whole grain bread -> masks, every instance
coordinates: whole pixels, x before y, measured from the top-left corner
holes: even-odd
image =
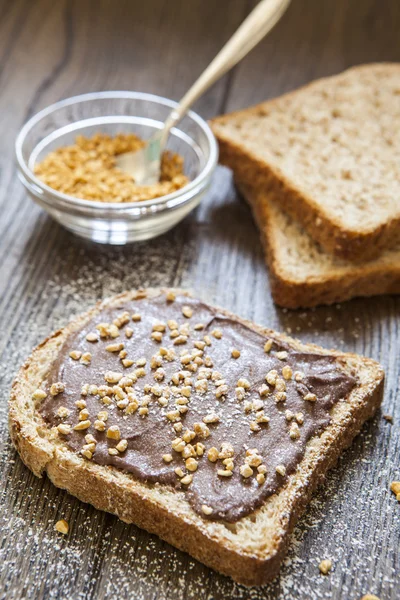
[[[337,367],[357,376],[358,383],[345,400],[335,405],[331,411],[331,422],[321,435],[310,438],[305,455],[295,472],[278,492],[268,498],[262,506],[233,524],[202,518],[192,509],[183,492],[162,485],[150,484],[138,480],[132,475],[111,466],[101,466],[85,459],[70,450],[53,429],[49,428],[43,420],[32,397],[33,392],[41,385],[66,338],[107,306],[121,308],[125,303],[138,297],[159,295],[162,289],[136,292],[127,292],[101,303],[49,337],[36,348],[20,370],[12,386],[9,414],[9,424],[12,440],[25,464],[39,477],[46,473],[54,484],[95,507],[115,514],[126,523],[133,523],[155,534],[209,566],[248,586],[262,584],[277,574],[289,541],[289,535],[317,485],[322,481],[327,470],[333,466],[342,450],[348,446],[359,431],[364,421],[372,416],[381,402],[384,376],[382,369],[375,361],[355,355],[326,350],[310,344],[303,344],[284,335],[265,329],[222,310],[223,314],[270,338],[286,342],[296,350],[314,351],[336,357]]]
[[[335,76],[319,80],[281,97],[238,112],[218,117],[210,123],[219,142],[221,162],[232,169],[239,181],[280,193],[281,206],[301,223],[310,234],[326,251],[350,260],[365,260],[379,255],[380,251],[395,244],[400,236],[400,182],[398,157],[400,152],[400,64],[381,63],[355,67]]]
[[[250,205],[259,230],[269,269],[271,290],[274,301],[279,305],[288,308],[302,308],[311,307],[321,304],[330,304],[361,296],[369,296],[400,293],[400,242],[392,248],[382,251],[379,257],[360,263],[356,263],[336,257],[324,251],[320,245],[314,241],[299,223],[281,209],[279,199],[263,191],[238,183],[239,190]]]

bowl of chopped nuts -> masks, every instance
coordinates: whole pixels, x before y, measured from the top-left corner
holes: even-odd
[[[198,115],[191,111],[171,131],[166,150],[163,156],[160,181],[152,186],[136,185],[131,176],[116,167],[116,156],[140,149],[155,130],[162,128],[165,119],[176,103],[166,98],[140,92],[101,92],[81,95],[55,103],[32,117],[23,127],[16,140],[16,153],[19,177],[32,199],[62,225],[77,235],[101,243],[120,244],[153,238],[169,230],[197,206],[209,187],[218,159],[217,143],[207,123]]]

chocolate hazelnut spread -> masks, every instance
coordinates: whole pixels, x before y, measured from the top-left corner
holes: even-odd
[[[119,308],[106,308],[78,331],[67,338],[48,376],[45,390],[47,394],[39,409],[48,426],[56,427],[68,447],[100,465],[112,465],[146,482],[168,485],[184,490],[193,509],[204,517],[234,522],[253,511],[282,486],[304,456],[307,441],[324,430],[330,422],[330,408],[347,396],[357,381],[341,369],[334,357],[297,351],[288,344],[276,341],[194,299],[180,296],[169,303],[164,295],[132,301]]]

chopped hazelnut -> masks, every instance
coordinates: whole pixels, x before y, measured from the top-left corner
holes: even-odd
[[[241,475],[245,478],[248,478],[252,476],[253,475],[253,471],[251,467],[247,464],[245,464],[241,466],[239,470]]]
[[[167,419],[173,422],[178,421],[181,419],[180,412],[177,410],[173,411],[171,411],[167,413],[166,414]]]
[[[282,374],[284,378],[284,379],[289,380],[291,379],[293,374],[292,371],[291,367],[289,365],[285,365],[282,369]]]
[[[119,427],[115,425],[114,426],[110,426],[107,430],[106,437],[110,439],[119,440],[121,436]]]
[[[202,512],[206,515],[211,515],[213,511],[213,510],[210,506],[204,505],[202,505],[201,508]]]
[[[239,358],[241,354],[239,350],[235,349],[232,349],[231,354],[232,358],[237,359]]]
[[[274,386],[276,385],[278,374],[276,370],[270,370],[267,374],[265,378],[265,379],[269,385]]]
[[[217,339],[221,339],[222,337],[222,331],[220,329],[216,328],[211,332],[211,334],[212,336]]]
[[[88,366],[91,362],[92,357],[91,353],[87,352],[82,354],[80,362],[81,362],[81,364]]]
[[[188,339],[186,335],[179,335],[174,339],[173,344],[176,345],[181,345],[186,344],[187,340]]]
[[[65,391],[65,385],[61,382],[57,382],[53,384],[52,384],[50,388],[50,392],[51,396],[56,396],[61,393]]]
[[[285,476],[286,472],[286,469],[284,465],[279,465],[276,467],[276,471],[279,475],[284,476]]]
[[[241,387],[245,389],[246,390],[250,388],[251,387],[250,384],[248,380],[244,378],[240,378],[237,382],[237,387]]]
[[[208,438],[210,434],[210,431],[208,427],[203,423],[193,423],[193,428],[197,435],[198,435],[204,438]]]
[[[91,424],[90,420],[83,420],[85,421],[81,421],[74,426],[73,429],[76,431],[85,430],[89,428]]]
[[[158,331],[153,331],[151,335],[151,337],[154,341],[159,342],[163,341],[162,340],[162,332]]]
[[[47,396],[46,392],[45,391],[41,389],[38,389],[33,392],[32,397],[35,400],[42,400],[46,398]]]
[[[193,310],[188,306],[183,306],[182,308],[182,312],[183,316],[187,318],[191,318],[193,315]]]
[[[265,483],[265,475],[262,473],[258,473],[256,477],[256,479],[259,485],[261,485]]]
[[[128,441],[125,439],[123,439],[119,441],[119,442],[116,446],[116,448],[120,453],[125,452],[128,446]]]
[[[215,462],[218,460],[219,456],[219,452],[217,448],[215,447],[211,447],[208,451],[207,456],[209,461],[210,460],[211,462]]]
[[[68,417],[71,413],[71,411],[67,408],[63,406],[61,406],[57,409],[56,414],[57,416],[64,419],[64,418]]]
[[[177,476],[179,477],[183,477],[185,475],[184,472],[181,467],[176,467],[174,471]]]
[[[260,431],[261,429],[260,425],[256,422],[258,421],[252,421],[249,426],[251,431],[256,432]]]
[[[191,442],[196,436],[196,434],[195,432],[188,429],[187,428],[182,437],[183,440],[187,443]]]
[[[228,386],[224,384],[222,385],[220,385],[216,388],[215,393],[216,398],[220,398],[224,396],[228,393]]]
[[[190,485],[192,483],[193,477],[194,476],[187,474],[189,475],[185,475],[181,480],[181,483],[184,485]]]
[[[229,443],[224,441],[221,445],[221,450],[219,453],[218,458],[221,459],[232,458],[234,455],[234,450],[233,446]]]
[[[213,424],[218,423],[220,419],[218,415],[214,413],[209,413],[203,418],[203,422],[206,424]]]
[[[98,342],[98,337],[96,333],[91,332],[86,335],[86,340],[92,343]]]
[[[118,383],[123,376],[122,373],[110,371],[108,371],[104,374],[104,378],[107,383],[111,383],[115,384]]]
[[[317,399],[316,395],[313,393],[308,393],[304,396],[304,400],[311,402],[315,402]]]
[[[119,352],[124,349],[124,344],[122,343],[117,343],[113,344],[110,344],[105,347],[106,351],[113,353],[118,352]]]
[[[195,445],[195,449],[197,456],[202,456],[204,455],[205,447],[201,442],[199,442]]]
[[[82,352],[78,351],[74,350],[76,351],[71,351],[69,354],[70,358],[77,361],[78,360],[81,358],[82,354]]]
[[[399,500],[400,500],[400,481],[392,481],[390,485],[390,490],[396,495],[396,499]]]
[[[167,302],[174,302],[176,298],[176,295],[174,291],[170,290],[169,289],[166,293],[166,298]]]
[[[332,564],[331,560],[327,559],[325,559],[321,561],[319,565],[319,569],[322,574],[327,575],[330,571],[332,568]]]
[[[217,471],[217,475],[223,477],[231,477],[233,473],[229,470],[218,469]]]
[[[242,387],[236,387],[235,392],[236,398],[240,401],[241,401],[245,398],[246,392],[244,388]]]
[[[57,427],[58,432],[63,435],[68,435],[71,431],[71,426],[68,424],[59,424]]]
[[[269,388],[266,384],[262,384],[258,390],[259,395],[262,397],[264,397],[270,393],[270,389]]]
[[[173,440],[171,444],[172,449],[179,453],[181,453],[184,449],[186,445],[186,443],[181,438],[177,438]]]
[[[100,420],[95,420],[94,425],[93,425],[96,430],[101,432],[105,431],[105,429],[106,427],[104,422]]]
[[[208,390],[208,383],[207,379],[200,379],[195,382],[195,389],[197,393],[203,394],[207,392]]]
[[[296,422],[292,422],[290,428],[289,435],[292,440],[296,440],[296,439],[300,438],[300,430],[298,425]]]
[[[272,339],[268,339],[265,343],[264,347],[264,351],[265,353],[269,353],[271,349],[273,344],[273,340]]]
[[[55,525],[55,529],[59,532],[65,535],[68,534],[69,529],[69,525],[67,521],[64,519],[57,521]]]
[[[84,421],[88,419],[89,415],[89,413],[87,409],[85,408],[81,410],[78,417],[80,421]]]
[[[196,471],[198,467],[198,462],[193,458],[191,457],[186,460],[185,465],[188,471],[192,472]]]

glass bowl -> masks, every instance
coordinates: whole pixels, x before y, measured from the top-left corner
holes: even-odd
[[[170,133],[167,148],[184,156],[185,174],[192,180],[185,187],[170,194],[151,200],[121,203],[99,202],[75,198],[52,189],[37,178],[34,173],[35,163],[42,160],[46,154],[58,147],[72,144],[79,133],[88,137],[98,132],[114,135],[118,133],[134,133],[145,139],[149,138],[155,129],[160,129],[169,113],[177,104],[169,99],[145,93],[123,91],[91,93],[69,98],[51,105],[34,116],[24,125],[16,140],[16,153],[19,177],[32,199],[62,225],[79,236],[102,243],[115,244],[124,244],[132,241],[149,239],[164,233],[175,225],[197,206],[209,187],[218,159],[218,150],[215,138],[207,123],[191,110]]]

